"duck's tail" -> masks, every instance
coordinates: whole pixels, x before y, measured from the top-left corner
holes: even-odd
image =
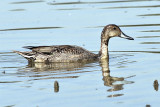
[[[22,52],[13,50],[13,52],[14,52],[20,55],[29,60],[32,59],[36,58],[35,57],[35,53],[31,52]]]

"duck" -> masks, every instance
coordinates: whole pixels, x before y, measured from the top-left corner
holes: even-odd
[[[22,52],[18,51],[12,51],[16,53],[17,53],[25,58],[30,62],[39,63],[50,62],[48,63],[57,62],[83,62],[87,61],[100,60],[107,59],[108,57],[108,46],[110,38],[117,37],[124,38],[130,40],[134,40],[132,37],[128,36],[124,33],[121,30],[118,25],[112,24],[111,24],[104,26],[104,27],[101,33],[101,45],[99,53],[96,54],[85,49],[79,46],[73,45],[61,45],[43,46],[26,46],[22,48],[30,49],[31,51]]]

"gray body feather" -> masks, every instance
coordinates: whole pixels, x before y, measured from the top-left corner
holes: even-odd
[[[40,62],[74,62],[89,61],[98,59],[98,55],[90,52],[87,50],[83,48],[78,46],[64,45],[57,45],[53,46],[29,46],[23,47],[31,50],[33,50],[29,52],[25,52],[13,51],[21,55],[25,58],[29,60],[27,61]]]

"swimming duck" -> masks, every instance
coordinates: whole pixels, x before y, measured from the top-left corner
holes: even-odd
[[[100,59],[100,60],[105,59],[107,59],[108,55],[108,47],[109,39],[113,37],[119,37],[131,40],[135,40],[133,38],[128,36],[121,31],[121,30],[117,25],[113,24],[108,24],[110,25],[105,26],[102,31],[101,36],[101,45],[100,50],[98,54],[93,53],[83,48],[78,46],[68,45],[62,45],[44,46],[27,46],[23,47],[31,50],[33,50],[28,52],[13,51],[19,54],[25,58],[30,62],[77,62],[90,61]]]

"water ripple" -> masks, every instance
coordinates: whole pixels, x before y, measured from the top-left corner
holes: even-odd
[[[120,52],[133,53],[160,53],[160,51],[109,51],[112,52]]]
[[[131,25],[117,25],[120,27],[142,27],[147,26],[145,27],[150,26],[160,26],[160,24],[131,24],[133,25],[129,24]],[[103,28],[105,26],[93,26],[91,27],[85,27],[88,28]],[[143,32],[143,31],[142,30],[142,32]]]
[[[52,3],[48,3],[51,5],[67,5],[80,4],[101,4],[112,3],[116,3],[129,2],[135,2],[146,1],[144,0],[137,0],[139,1],[135,0],[129,0],[131,1],[126,0],[122,0],[120,1],[107,1],[93,2],[83,2],[79,1],[75,2],[66,2],[54,3],[56,2]]]
[[[160,44],[160,42],[141,42],[141,44]]]
[[[25,9],[11,9],[13,10],[8,10],[11,11],[25,11]]]
[[[45,2],[42,0],[38,0],[34,1],[26,1],[16,2],[12,2],[9,4],[23,4],[30,3],[34,3]]]
[[[147,30],[145,31],[140,31],[143,32],[160,32],[160,30]]]
[[[115,7],[111,7],[99,8],[102,9],[116,9],[129,8],[159,8],[160,6],[160,5],[149,5],[147,6],[125,6]]]
[[[158,14],[148,14],[136,15],[139,16],[160,16],[160,14],[156,13]]]
[[[32,27],[28,28],[19,28],[5,29],[1,29],[0,31],[11,31],[24,30],[34,30],[47,29],[53,29],[64,28],[62,27]]]
[[[160,36],[139,36],[141,37],[136,37],[139,38],[159,38]]]

